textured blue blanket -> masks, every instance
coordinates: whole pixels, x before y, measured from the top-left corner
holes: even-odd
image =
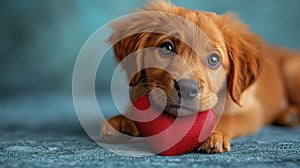
[[[91,140],[82,129],[76,117],[71,97],[67,96],[49,95],[37,95],[35,96],[28,96],[11,98],[0,101],[1,114],[0,121],[0,167],[64,167],[68,166],[73,167],[271,167],[299,167],[300,163],[300,127],[290,129],[286,128],[271,126],[265,127],[258,133],[252,136],[236,139],[232,141],[232,151],[228,153],[210,155],[206,154],[199,154],[191,153],[180,156],[165,157],[156,155],[145,157],[131,157],[119,156],[104,149]],[[110,114],[109,110],[114,105],[106,102],[107,109],[103,109]],[[129,148],[128,152],[131,152]]]
[[[7,167],[67,167],[65,166],[76,167],[299,167],[300,163],[300,128],[288,129],[277,127],[265,127],[257,134],[253,136],[236,139],[232,141],[232,151],[228,153],[210,155],[206,154],[199,154],[191,153],[180,156],[165,157],[156,155],[147,157],[131,157],[119,156],[104,149],[89,139],[81,129],[69,128],[62,124],[48,124],[38,129],[21,129],[18,127],[2,129],[0,132],[0,166]]]

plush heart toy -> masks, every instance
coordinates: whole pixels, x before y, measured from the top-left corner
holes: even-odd
[[[200,143],[207,139],[213,130],[216,123],[216,115],[213,110],[209,110],[202,112],[198,112],[197,114],[184,117],[176,117],[169,114],[164,113],[158,114],[158,112],[152,108],[150,108],[151,106],[148,95],[145,95],[138,98],[134,103],[135,109],[133,114],[136,120],[135,123],[141,135],[146,139],[153,149],[161,155],[167,156],[178,155],[186,153],[191,151],[198,147]],[[147,120],[139,121],[141,118],[145,119],[150,118],[148,119],[156,118],[147,122]]]

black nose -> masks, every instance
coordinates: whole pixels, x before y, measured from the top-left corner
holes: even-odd
[[[175,88],[177,92],[178,96],[186,100],[190,100],[195,98],[195,97],[199,95],[200,89],[199,91],[198,83],[196,81],[187,79],[181,79],[176,82],[175,83]]]

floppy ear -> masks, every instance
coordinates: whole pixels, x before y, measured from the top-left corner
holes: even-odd
[[[231,68],[227,80],[228,84],[229,92],[234,102],[239,103],[242,94],[257,78],[260,72],[260,63],[263,55],[261,49],[263,45],[263,42],[260,37],[252,33],[248,30],[248,26],[242,23],[231,13],[226,13],[228,14],[221,15],[222,25],[222,29],[225,42],[230,63]]]
[[[156,1],[151,2],[146,5],[144,9],[140,10],[138,14],[134,14],[128,17],[125,17],[120,20],[114,22],[110,25],[114,30],[114,32],[107,41],[114,45],[115,58],[121,63],[123,67],[127,72],[129,78],[134,74],[133,78],[129,79],[130,83],[129,82],[130,86],[134,86],[138,84],[142,76],[141,72],[143,63],[142,59],[143,51],[138,49],[145,49],[147,40],[158,30],[162,32],[161,25],[165,20],[169,21],[170,17],[166,14],[162,13],[169,11],[173,11],[175,7],[170,4],[166,2]],[[140,51],[133,56],[131,56],[125,64],[122,61],[125,57],[138,50]],[[151,11],[161,11],[159,12],[150,12]],[[173,25],[176,27],[176,23]],[[167,29],[166,32],[170,32]],[[148,10],[149,12],[144,12]]]
[[[120,29],[115,29],[115,31],[110,37],[108,40],[113,46],[114,51],[116,60],[121,63],[127,74],[130,86],[134,86],[137,85],[141,78],[142,55],[142,51],[137,52],[133,53],[134,52],[145,47],[146,37],[145,38],[146,33],[141,33],[130,35],[130,33],[126,31],[125,27],[124,30]],[[129,57],[128,56],[128,60],[122,62],[123,59],[130,54],[134,54]],[[129,78],[133,76],[131,79]]]

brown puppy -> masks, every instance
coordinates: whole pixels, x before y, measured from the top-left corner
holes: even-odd
[[[156,68],[147,68],[130,77],[131,95],[132,100],[156,87],[160,88],[166,93],[167,101],[164,111],[174,115],[181,116],[203,111],[214,107],[220,101],[224,99],[225,103],[224,112],[215,130],[208,139],[199,146],[196,151],[210,153],[226,152],[230,150],[230,139],[255,133],[264,125],[275,123],[286,126],[294,126],[300,123],[300,80],[299,76],[300,68],[300,57],[295,53],[265,44],[261,38],[249,31],[248,27],[231,14],[217,15],[213,13],[191,10],[175,6],[169,3],[158,1],[145,6],[145,11],[153,11],[164,12],[184,18],[198,27],[206,35],[198,34],[190,26],[180,26],[178,20],[169,18],[163,14],[154,15],[150,17],[141,13],[139,17],[135,17],[130,20],[121,21],[113,25],[115,32],[109,39],[111,43],[115,43],[114,48],[116,58],[119,62],[132,53],[136,54],[130,65],[123,65],[127,73],[132,73],[148,62],[156,62],[162,64],[163,68],[176,71],[175,75]],[[140,135],[132,120],[120,115],[110,119],[102,127],[103,138],[109,142],[115,142],[120,138],[108,125],[123,133],[134,136]],[[168,61],[163,63],[166,57],[176,59],[173,55],[177,55],[191,71],[189,72],[177,61]],[[226,86],[225,97],[217,94]],[[137,50],[154,47],[159,49],[140,51]],[[159,105],[159,96],[152,99]],[[123,35],[129,35],[117,41]],[[129,34],[132,32],[140,32],[135,34]],[[194,49],[199,48],[199,52]],[[154,30],[160,32],[151,32]],[[148,60],[150,55],[152,59]]]

